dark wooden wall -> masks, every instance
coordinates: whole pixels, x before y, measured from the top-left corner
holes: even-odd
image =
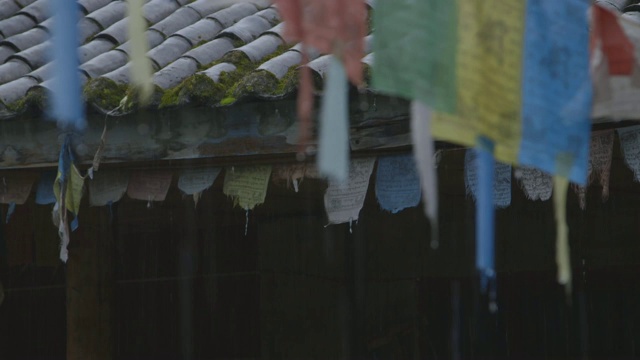
[[[55,259],[57,241],[48,206],[33,205],[19,206],[11,221],[3,226],[10,262],[2,267],[1,279],[8,291],[0,310],[0,358],[82,358],[91,349],[101,349],[102,358],[126,359],[331,358],[480,358],[489,356],[528,358],[636,357],[640,343],[640,187],[622,161],[616,142],[609,201],[602,203],[598,186],[589,188],[587,211],[579,210],[576,196],[570,191],[568,206],[575,288],[568,302],[555,280],[555,225],[552,202],[528,201],[514,179],[511,207],[497,211],[498,313],[489,313],[486,299],[479,293],[474,272],[474,203],[465,196],[463,173],[464,151],[446,151],[440,165],[440,248],[430,249],[429,226],[419,206],[394,215],[381,211],[374,196],[374,176],[358,223],[327,226],[323,203],[325,181],[305,179],[298,194],[282,185],[270,184],[266,202],[250,212],[247,235],[245,229],[246,214],[222,194],[222,176],[203,195],[196,209],[192,199],[172,188],[165,202],[151,204],[125,198],[111,208],[82,208],[79,232],[73,234],[70,261],[67,266],[43,267],[45,257],[37,249],[48,246]]]

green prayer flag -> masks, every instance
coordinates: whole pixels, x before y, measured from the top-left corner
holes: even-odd
[[[373,85],[377,90],[398,96],[421,101],[435,110],[451,113],[456,110],[456,76],[457,28],[457,1],[427,0],[381,0],[376,2],[374,13],[374,24],[375,28],[374,47],[375,58],[373,76]]]

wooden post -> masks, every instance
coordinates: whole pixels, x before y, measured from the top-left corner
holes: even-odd
[[[112,261],[113,240],[111,223],[108,207],[99,207],[91,208],[85,203],[80,214],[80,228],[72,233],[69,248],[69,258],[67,264],[67,359],[71,360],[90,359],[111,359],[115,358],[112,326],[114,298],[114,281]]]

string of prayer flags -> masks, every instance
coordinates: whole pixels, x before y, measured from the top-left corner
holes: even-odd
[[[130,198],[139,200],[148,201],[147,206],[150,207],[152,201],[164,201],[172,180],[172,173],[168,171],[136,171],[131,174],[127,188],[127,194]]]
[[[592,116],[597,121],[605,118],[614,120],[637,119],[640,112],[640,104],[637,100],[640,96],[640,24],[632,19],[612,12],[596,4],[593,8],[593,13],[591,70],[593,74],[594,94],[594,100]]]
[[[272,181],[279,183],[284,182],[288,188],[293,187],[294,191],[298,192],[300,184],[303,180],[307,174],[308,165],[304,163],[298,163],[294,164],[291,164],[275,166],[273,167]],[[318,172],[313,170],[312,172]]]
[[[357,221],[359,217],[359,213],[364,203],[369,184],[369,180],[375,163],[375,158],[361,158],[352,160],[347,181],[344,183],[329,179],[329,185],[325,193],[324,198],[325,209],[327,213],[329,224],[338,224]]]
[[[307,46],[323,53],[333,53],[343,65],[349,78],[355,85],[360,85],[363,77],[361,60],[363,56],[364,48],[363,39],[366,33],[366,20],[367,14],[365,2],[360,0],[275,0],[279,10],[285,23],[285,37],[291,41],[303,41],[303,64],[309,59]],[[300,142],[304,148],[309,136],[310,121],[313,100],[311,75],[309,67],[303,66],[301,70],[301,80],[298,95],[298,116],[300,120]]]
[[[26,202],[31,192],[32,186],[37,176],[35,172],[11,172],[3,175],[0,179],[0,203],[21,205]]]
[[[60,253],[60,259],[66,263],[68,256],[68,252],[67,247],[70,240],[70,234],[67,213],[67,209],[75,217],[71,224],[71,231],[75,230],[78,226],[78,215],[84,188],[84,177],[80,175],[79,171],[75,164],[75,157],[71,147],[71,135],[66,135],[59,157],[58,170],[53,189],[56,199],[56,206],[54,206],[54,215],[57,214],[58,232],[61,240]]]
[[[605,201],[608,199],[609,191],[609,182],[613,151],[614,130],[605,130],[592,132],[591,138],[590,153],[588,171],[588,181],[586,186],[580,186],[574,187],[578,194],[580,207],[583,211],[586,207],[586,196],[587,186],[597,178],[602,188],[602,200]]]
[[[129,181],[129,175],[127,172],[118,170],[104,170],[95,174],[93,178],[89,182],[89,200],[90,206],[101,206],[110,205],[120,200],[127,190]]]
[[[377,199],[382,209],[395,214],[407,208],[414,207],[419,204],[421,195],[420,186],[420,180],[415,167],[415,162],[413,156],[409,155],[396,155],[392,156],[379,157],[377,167],[375,191]]]
[[[81,92],[78,51],[79,42],[78,29],[78,5],[76,1],[62,0],[51,0],[51,8],[53,12],[52,33],[53,71],[52,100],[52,116],[58,123],[59,127],[77,130],[82,130],[86,128],[86,123],[84,111],[84,104]]]
[[[523,167],[515,170],[514,173],[515,177],[519,180],[522,189],[527,199],[535,201],[537,200],[546,201],[550,199],[553,191],[553,180],[552,176],[538,169],[530,167]]]
[[[436,249],[439,243],[438,236],[438,201],[437,168],[438,155],[434,154],[434,145],[431,133],[431,110],[419,100],[414,100],[411,104],[411,132],[413,147],[413,151],[422,189],[422,195],[424,211],[430,222],[431,226],[431,246]]]
[[[36,196],[35,200],[36,204],[42,205],[46,205],[55,203],[56,201],[55,195],[53,189],[55,180],[57,173],[56,171],[46,171],[41,174],[40,178],[36,192]]]
[[[202,168],[186,169],[181,172],[178,182],[178,188],[186,194],[188,195],[192,195],[194,200],[195,206],[197,206],[200,197],[203,191],[209,188],[214,182],[221,171],[221,168],[209,167],[204,167]]]
[[[634,172],[634,179],[636,182],[640,182],[640,125],[622,128],[618,128],[617,130],[625,162],[629,168]]]
[[[591,85],[589,73],[588,0],[573,0],[505,1],[499,0],[446,2],[431,0],[410,2],[379,2],[375,16],[376,24],[374,76],[374,86],[381,91],[421,101],[435,111],[432,121],[432,133],[434,138],[472,147],[476,146],[481,136],[495,143],[494,155],[499,162],[532,166],[555,174],[558,154],[569,153],[575,158],[570,179],[583,185],[586,179],[586,164],[591,103]]]
[[[492,185],[492,191],[489,193],[492,198],[493,206],[500,209],[508,207],[511,203],[511,166],[503,163],[498,163],[493,167],[495,173],[490,176],[494,179]],[[466,191],[475,201],[479,201],[481,189],[479,183],[481,180],[481,175],[479,172],[479,153],[477,149],[467,149],[465,156],[465,165],[464,170]]]
[[[265,165],[257,166],[235,167],[226,169],[225,177],[223,187],[223,193],[233,199],[234,205],[246,210],[251,210],[256,206],[264,203],[266,196],[270,176],[272,170],[271,166]]]
[[[347,179],[349,170],[349,123],[346,75],[342,64],[333,56],[329,67],[320,117],[319,153],[317,161],[320,174],[337,181],[343,182]]]
[[[30,195],[32,186],[35,181],[36,174],[32,172],[12,172],[2,176],[0,186],[0,203],[7,204],[9,205],[6,216],[5,222],[8,223],[17,205],[21,205],[25,203]]]
[[[147,20],[143,17],[143,10],[144,0],[128,0],[127,15],[128,23],[129,37],[131,44],[131,72],[132,82],[138,91],[139,100],[141,105],[145,105],[150,101],[153,91],[152,77],[153,71],[151,61],[147,56],[147,52],[149,47],[147,40],[146,29]]]

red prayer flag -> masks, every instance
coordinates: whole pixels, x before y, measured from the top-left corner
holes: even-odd
[[[603,53],[607,59],[609,67],[609,75],[631,75],[633,72],[635,59],[634,54],[634,47],[618,22],[618,16],[612,12],[600,6],[593,6],[594,20],[592,38],[592,46],[600,44]]]
[[[348,78],[356,85],[360,85],[362,81],[362,60],[364,49],[364,37],[366,33],[366,20],[367,14],[365,2],[361,0],[274,0],[285,22],[285,37],[291,41],[300,41],[304,43],[303,52],[303,63],[307,64],[308,58],[305,47],[310,46],[323,53],[332,53],[343,62]],[[302,153],[309,136],[310,118],[313,103],[312,84],[310,70],[304,66],[301,71],[298,95],[298,116],[300,120],[300,141]]]

